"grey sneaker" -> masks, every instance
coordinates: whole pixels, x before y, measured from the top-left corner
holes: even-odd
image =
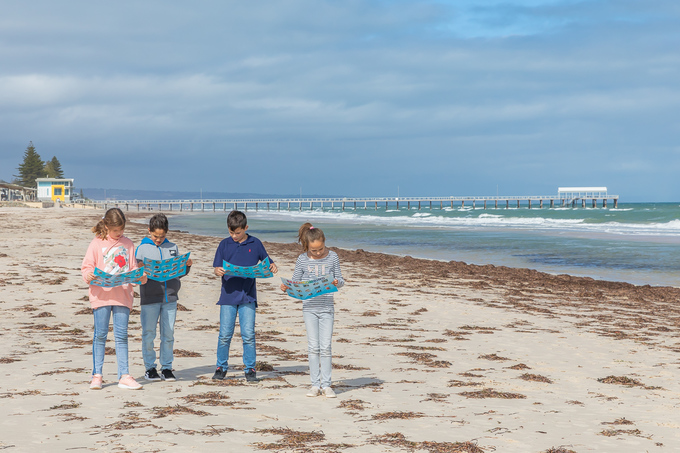
[[[166,381],[176,381],[176,378],[173,373],[172,370],[168,369],[162,369],[161,372],[161,378]]]
[[[249,382],[257,382],[259,381],[256,376],[256,370],[252,368],[249,368],[245,373],[246,380]]]
[[[336,394],[331,387],[326,387],[322,389],[322,391],[323,395],[328,398],[336,398]]]
[[[157,381],[161,380],[161,378],[158,373],[155,367],[147,370],[146,371],[145,376],[145,380],[150,381]]]
[[[321,394],[321,390],[320,388],[316,386],[312,386],[309,391],[306,395],[308,397],[316,397],[320,395]]]

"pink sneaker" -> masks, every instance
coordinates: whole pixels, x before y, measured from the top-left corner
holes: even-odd
[[[123,375],[119,381],[118,386],[120,388],[133,390],[137,390],[142,389],[143,386],[136,381],[131,375]]]
[[[103,376],[100,374],[96,374],[92,376],[90,387],[91,390],[101,390],[102,388]]]

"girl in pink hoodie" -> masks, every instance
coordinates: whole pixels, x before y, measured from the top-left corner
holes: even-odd
[[[90,388],[98,390],[102,388],[103,377],[102,373],[105,351],[105,347],[110,319],[113,317],[113,329],[119,380],[118,388],[138,390],[143,387],[129,374],[127,330],[130,311],[133,303],[133,285],[125,284],[113,287],[103,287],[89,285],[89,298],[94,317],[93,360],[93,370]],[[92,230],[96,237],[91,242],[82,263],[81,269],[84,280],[89,284],[94,278],[95,267],[110,274],[117,274],[131,271],[138,268],[132,241],[123,235],[126,222],[123,212],[117,208],[111,208]],[[146,282],[146,276],[142,276],[142,283]]]

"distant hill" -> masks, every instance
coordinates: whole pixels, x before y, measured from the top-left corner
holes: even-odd
[[[171,191],[136,190],[124,189],[116,189],[82,188],[84,197],[94,200],[102,200],[106,199],[119,200],[162,200],[215,199],[242,199],[265,198],[298,198],[301,194],[267,194],[245,193],[213,192],[193,192]],[[304,198],[313,197],[339,197],[336,195],[303,194]],[[78,194],[81,189],[77,189]]]

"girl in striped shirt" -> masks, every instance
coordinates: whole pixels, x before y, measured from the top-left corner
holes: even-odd
[[[337,397],[331,386],[332,357],[331,350],[331,343],[334,319],[334,303],[332,293],[327,293],[303,301],[303,317],[307,331],[309,368],[312,387],[306,396],[313,397],[323,395],[330,398]],[[344,283],[337,254],[325,247],[325,237],[323,231],[309,223],[305,223],[299,228],[298,242],[302,245],[304,252],[298,257],[292,279],[296,281],[302,281],[330,275],[334,278],[332,283],[338,288],[342,287]],[[289,288],[282,283],[281,288],[284,292]]]

